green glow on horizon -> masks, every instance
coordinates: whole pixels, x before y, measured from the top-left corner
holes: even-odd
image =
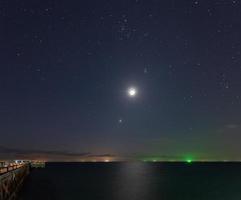
[[[191,163],[193,162],[192,159],[187,159],[186,162],[190,164]]]

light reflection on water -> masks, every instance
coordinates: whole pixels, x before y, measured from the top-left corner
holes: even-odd
[[[151,170],[150,165],[149,165],[145,163],[123,163],[119,168],[116,179],[116,186],[115,190],[117,195],[113,198],[116,199],[143,199],[147,199],[151,189],[150,179],[149,177]]]
[[[241,199],[241,164],[223,163],[192,163],[194,164],[178,163],[90,163],[55,163],[47,165],[45,169],[35,170],[31,173],[23,188],[21,195],[22,200],[41,200],[46,199],[55,200],[74,200],[78,199],[83,200],[175,200],[236,200]]]

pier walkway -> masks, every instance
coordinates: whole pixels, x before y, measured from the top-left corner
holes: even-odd
[[[30,172],[30,168],[40,167],[44,167],[45,164],[42,162],[31,162],[11,163],[5,164],[2,162],[0,166],[0,200],[15,200],[24,180],[29,173]]]

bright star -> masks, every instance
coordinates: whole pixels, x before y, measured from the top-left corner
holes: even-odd
[[[137,92],[136,88],[132,87],[128,89],[128,94],[131,98],[132,97],[136,96]]]

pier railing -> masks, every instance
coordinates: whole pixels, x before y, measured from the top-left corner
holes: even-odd
[[[18,165],[11,166],[5,167],[1,167],[0,170],[0,175],[11,171],[22,167],[23,165],[24,167],[24,164],[20,164]]]
[[[16,165],[7,167],[0,168],[0,200],[12,200],[16,199],[17,195],[18,192],[23,182],[25,177],[29,174],[30,166],[29,164],[18,164],[20,165]]]

